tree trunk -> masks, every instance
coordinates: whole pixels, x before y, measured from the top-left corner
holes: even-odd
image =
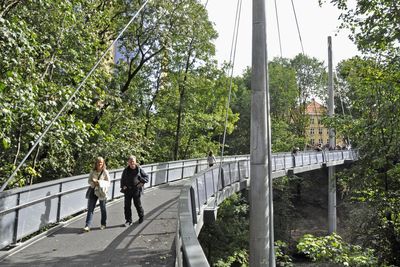
[[[189,48],[186,63],[183,81],[182,83],[179,83],[179,104],[177,117],[177,121],[175,139],[174,147],[173,151],[173,160],[178,160],[179,146],[179,141],[181,129],[182,119],[184,107],[184,101],[187,77],[188,71],[189,71],[191,54],[192,50],[192,46],[194,41],[194,39],[192,39],[189,45]]]

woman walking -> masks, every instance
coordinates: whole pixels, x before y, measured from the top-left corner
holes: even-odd
[[[88,182],[91,189],[91,193],[87,195],[88,201],[88,208],[85,226],[83,230],[87,232],[89,231],[92,223],[94,209],[98,199],[99,203],[101,212],[101,225],[100,229],[105,229],[106,225],[107,216],[106,207],[107,193],[110,182],[109,173],[106,169],[105,161],[102,157],[98,157],[95,162],[93,169],[89,176]]]
[[[207,160],[209,167],[212,167],[216,162],[216,160],[215,156],[214,156],[212,151],[210,150],[208,155]]]

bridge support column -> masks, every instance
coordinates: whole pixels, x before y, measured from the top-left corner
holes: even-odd
[[[268,65],[267,62],[265,2],[264,0],[253,0],[252,43],[252,67],[251,86],[252,90],[251,119],[250,168],[250,249],[249,262],[251,267],[275,267],[275,261],[273,220],[272,185],[271,152],[271,129],[269,113]]]
[[[328,169],[328,180],[329,178],[328,187],[328,229],[329,235],[337,231],[336,204],[336,188],[335,167],[331,165]],[[332,41],[330,36],[328,36],[328,97],[328,111],[330,117],[333,117],[334,113],[334,97],[333,78],[332,55]],[[336,145],[336,136],[334,128],[329,128],[329,143],[330,147],[334,149]]]
[[[333,166],[329,167],[328,168],[328,233],[331,234],[335,232],[337,232],[337,223],[336,202],[336,186],[335,167]]]

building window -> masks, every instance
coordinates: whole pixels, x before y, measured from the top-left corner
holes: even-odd
[[[322,144],[324,142],[322,141],[324,140],[320,139],[318,140],[319,144]]]
[[[310,120],[310,123],[313,124],[314,124],[314,120],[313,116]]]
[[[329,144],[329,139],[327,139],[327,144]]]
[[[310,128],[310,134],[313,135],[314,135],[314,128]]]
[[[315,143],[314,139],[310,139],[310,142],[313,146]]]
[[[322,128],[319,128],[319,134],[322,134],[323,132]]]
[[[321,119],[318,119],[318,124],[321,125],[322,123],[321,124]]]
[[[327,133],[329,136],[329,129],[327,129]]]

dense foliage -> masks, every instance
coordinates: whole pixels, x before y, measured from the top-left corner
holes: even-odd
[[[249,228],[249,208],[248,201],[244,194],[240,193],[232,196],[224,201],[220,206],[218,210],[218,217],[216,223],[204,225],[200,234],[199,239],[209,261],[212,266],[224,267],[233,266],[249,266],[248,258],[249,250],[249,245],[247,241]],[[288,236],[284,237],[285,242],[275,235],[275,254],[277,266],[294,266],[295,261],[294,256],[298,257],[303,254],[310,264],[314,263],[329,263],[340,264],[340,266],[378,266],[378,260],[372,249],[362,247],[358,245],[353,245],[342,240],[341,236],[334,234],[327,236],[316,237],[310,234],[306,234],[296,241],[291,240]],[[282,192],[276,192],[274,200],[275,203],[280,203],[282,208],[289,199],[277,199],[276,196],[282,194]],[[288,241],[296,244],[290,248],[288,245]],[[278,225],[278,227],[290,223],[286,221]],[[274,218],[275,222],[284,219],[279,217]],[[274,207],[275,211],[280,207]],[[293,216],[288,220],[294,220]]]
[[[371,245],[379,259],[379,264],[400,266],[400,178],[399,173],[400,151],[399,147],[400,133],[399,128],[400,108],[400,88],[399,81],[400,75],[399,52],[400,30],[397,26],[399,22],[400,3],[396,1],[357,1],[336,0],[332,1],[341,11],[342,27],[347,28],[351,31],[351,37],[366,56],[353,58],[340,63],[337,70],[341,93],[343,97],[343,108],[347,111],[333,120],[332,125],[350,137],[352,143],[359,148],[362,158],[354,168],[340,176],[339,182],[348,207],[355,206],[357,210],[351,208],[351,215],[347,224],[350,238],[364,244]]]
[[[228,116],[226,154],[246,154],[250,152],[251,69],[247,69],[241,77],[234,77],[230,109],[226,110],[230,80],[226,75],[229,65],[219,69],[214,58],[215,49],[212,41],[218,36],[201,1],[150,1],[114,46],[114,54],[108,53],[88,79],[83,80],[103,53],[140,7],[143,1],[67,0],[0,0],[0,183],[1,186],[33,146],[36,140],[40,141],[7,188],[11,188],[88,172],[95,157],[104,156],[110,169],[123,166],[128,155],[136,154],[142,163],[200,157],[204,157],[209,150],[220,151],[226,112]],[[341,62],[337,67],[337,77],[336,118],[323,120],[325,125],[330,125],[347,137],[353,146],[359,148],[362,158],[351,170],[338,175],[338,183],[350,216],[347,222],[346,240],[373,248],[380,265],[400,265],[400,111],[400,30],[399,26],[400,2],[387,0],[365,1],[331,0],[342,12],[342,27],[350,29],[352,38],[366,57],[357,57]],[[304,108],[312,96],[326,100],[326,72],[323,62],[301,54],[292,59],[275,58],[269,62],[269,81],[272,129],[272,151],[277,152],[306,146],[305,129],[309,122]],[[206,236],[206,244],[217,244],[221,247],[206,252],[211,261],[222,266],[236,262],[245,265],[247,261],[247,205],[238,197],[230,201],[234,208],[222,205],[220,215],[227,220],[231,217],[230,223],[216,224],[211,233],[224,233],[224,239],[219,239],[213,234]],[[292,197],[284,192],[288,185],[297,181],[286,178],[274,186],[284,202]],[[275,217],[290,215],[291,207],[282,207]],[[345,249],[339,258],[355,248],[340,243],[337,236],[332,236]],[[280,244],[279,259],[291,265],[283,252],[284,244]],[[307,239],[307,245],[317,245],[322,239]],[[313,250],[314,255],[321,255],[321,245]],[[40,140],[38,139],[51,123],[48,133]],[[71,97],[71,103],[59,114],[60,110]],[[286,229],[280,229],[279,236],[285,237]],[[372,260],[368,252],[364,256]]]
[[[213,56],[215,52],[212,40],[217,36],[202,4],[197,1],[150,1],[117,42],[114,53],[108,53],[90,77],[83,83],[85,77],[106,49],[142,5],[142,1],[60,1],[46,0],[12,1],[0,1],[0,140],[0,185],[4,182],[28,152],[70,97],[72,101],[61,113],[27,159],[9,187],[19,186],[88,172],[93,158],[100,155],[106,158],[109,169],[123,166],[128,155],[136,154],[141,162],[163,161],[187,158],[204,157],[209,149],[219,151],[219,137],[223,132],[225,120],[228,81],[225,70],[218,69]],[[229,110],[227,132],[231,133],[239,115]]]
[[[236,261],[242,264],[238,266],[248,266],[248,247],[249,225],[249,206],[245,197],[240,194],[235,194],[219,205],[217,221],[208,227],[204,228],[199,236],[199,239],[210,263],[216,263],[216,266],[229,266],[228,263],[231,264]]]
[[[338,263],[343,266],[372,266],[370,267],[377,266],[378,263],[376,258],[374,257],[373,250],[368,249],[364,250],[359,246],[349,244],[343,241],[341,237],[334,233],[332,235],[321,237],[315,237],[309,234],[304,235],[299,241],[297,245],[297,248],[299,252],[304,254],[314,261]]]

